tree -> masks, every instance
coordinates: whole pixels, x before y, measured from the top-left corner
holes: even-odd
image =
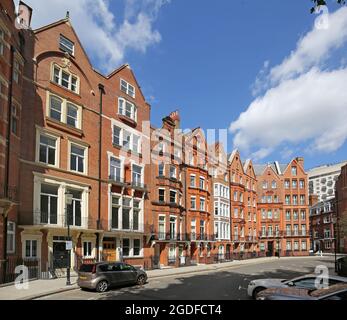
[[[311,13],[314,13],[317,7],[322,6],[326,6],[327,4],[325,0],[310,0],[314,3],[314,7],[312,8],[311,9]],[[346,4],[346,0],[336,0],[338,4],[343,5],[345,5]]]

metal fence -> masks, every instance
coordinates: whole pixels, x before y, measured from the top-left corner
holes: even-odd
[[[12,257],[8,257],[8,260],[0,260],[0,284],[14,282],[15,280],[20,274],[19,270],[16,270],[16,267],[21,266],[25,266],[28,271],[28,275],[29,279],[39,279],[41,276],[41,264],[39,259],[28,258]]]

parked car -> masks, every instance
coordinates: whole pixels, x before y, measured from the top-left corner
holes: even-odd
[[[146,283],[147,279],[147,275],[145,271],[125,263],[121,263],[99,262],[100,263],[88,264],[82,264],[79,270],[78,275],[78,279],[77,284],[83,289],[88,289],[95,290],[98,292],[103,292],[107,291],[111,287],[118,286],[128,284],[135,284],[142,285]]]
[[[340,258],[337,261],[337,272],[339,276],[347,276],[347,256]]]
[[[313,290],[300,288],[286,287],[288,288],[273,288],[267,289],[261,292],[257,296],[257,300],[338,300],[347,301],[347,283],[340,283],[328,287],[324,289],[317,289]]]
[[[282,279],[258,279],[250,281],[248,288],[248,295],[254,299],[256,299],[257,295],[264,290],[268,288],[282,288],[291,287],[311,289],[315,289],[315,281],[318,275],[314,274],[310,274],[302,276],[290,280]],[[329,276],[329,286],[339,283],[343,282],[347,282],[347,278],[336,276]]]

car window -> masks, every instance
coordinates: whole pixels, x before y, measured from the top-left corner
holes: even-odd
[[[95,264],[82,264],[79,270],[81,272],[85,272],[89,273],[92,272],[94,265]]]
[[[113,265],[111,264],[104,264],[99,266],[99,270],[102,272],[108,272],[113,271]]]
[[[122,267],[122,271],[130,271],[128,270],[133,271],[134,270],[133,266],[127,264],[123,264]]]
[[[334,279],[329,279],[329,286],[337,284],[343,282],[335,279]]]
[[[301,279],[296,281],[292,281],[295,287],[296,286],[302,288],[308,288],[310,289],[315,288],[315,278],[307,278],[305,279]]]
[[[122,271],[122,265],[120,264],[115,264],[117,265],[113,265],[113,271]]]

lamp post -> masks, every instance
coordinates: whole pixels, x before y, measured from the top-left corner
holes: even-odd
[[[70,234],[70,223],[68,211],[67,206],[72,204],[73,200],[73,195],[69,193],[65,193],[65,215],[67,227],[67,232],[68,242],[66,242],[66,248],[68,251],[67,271],[66,276],[67,274],[66,284],[67,286],[71,285],[70,275],[71,263],[71,252],[72,248]]]

